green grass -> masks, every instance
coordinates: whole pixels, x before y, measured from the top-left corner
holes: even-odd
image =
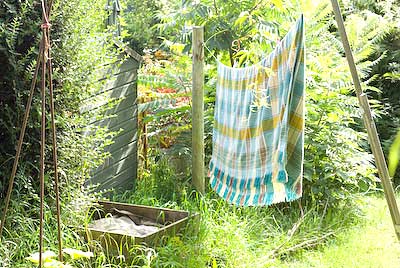
[[[298,260],[282,263],[282,267],[291,267],[295,268],[312,267],[340,268],[344,267],[363,268],[400,268],[400,245],[395,235],[390,215],[385,199],[381,196],[377,197],[368,197],[363,208],[366,214],[364,221],[357,225],[350,228],[337,236],[337,240],[333,241],[319,251],[305,251],[300,255]]]
[[[120,201],[181,209],[200,212],[201,218],[198,231],[190,227],[182,235],[166,238],[163,245],[151,248],[140,246],[131,249],[131,260],[107,257],[99,247],[90,249],[95,253],[95,257],[89,261],[76,261],[74,267],[89,268],[121,267],[162,268],[182,267],[187,268],[281,268],[285,267],[294,268],[322,267],[337,268],[341,267],[380,268],[400,268],[400,245],[396,240],[387,206],[382,196],[364,197],[358,204],[360,210],[347,208],[319,211],[312,207],[304,207],[304,217],[302,217],[297,203],[283,204],[266,208],[241,208],[229,205],[211,192],[202,198],[196,195],[189,197],[184,186],[182,192],[174,196],[179,198],[172,202],[159,201],[155,196],[151,185],[144,181],[134,193],[129,192],[115,197]],[[19,211],[13,221],[19,224],[17,229],[9,229],[8,237],[0,247],[0,267],[33,267],[24,258],[37,250],[37,221],[23,219],[23,212]],[[85,250],[89,249],[85,241],[69,228],[64,228],[64,246]],[[46,247],[56,252],[56,230],[49,218],[46,227]],[[71,212],[64,212],[64,224],[67,216],[71,219],[80,217]],[[18,204],[14,203],[13,208],[19,208]]]
[[[200,211],[202,217],[199,232],[196,236],[189,230],[183,236],[168,238],[165,244],[153,249],[152,258],[148,263],[150,267],[195,267],[226,268],[247,267],[256,268],[269,267],[280,268],[287,267],[292,268],[322,267],[337,268],[341,267],[380,268],[400,268],[400,246],[396,238],[387,206],[383,195],[369,196],[364,196],[356,204],[359,209],[351,209],[345,206],[341,209],[335,209],[324,211],[318,211],[311,207],[304,207],[305,216],[301,217],[297,203],[279,205],[268,208],[240,208],[226,204],[223,200],[211,193],[204,197],[188,198],[184,192],[178,202],[167,202],[166,206],[182,209]],[[123,201],[159,206],[157,199],[149,198],[149,194],[141,193],[140,186],[135,194],[122,196]],[[147,184],[143,189],[150,192],[152,188],[157,186]]]
[[[182,236],[168,238],[164,245],[153,249],[151,260],[147,263],[151,267],[209,267],[213,268],[238,267],[311,267],[313,252],[316,259],[326,248],[341,242],[340,236],[348,230],[357,230],[356,226],[362,226],[367,216],[362,216],[361,210],[343,206],[343,209],[329,209],[320,212],[313,207],[304,207],[304,217],[302,217],[297,203],[283,204],[266,208],[241,208],[229,205],[211,192],[204,197],[193,196],[189,198],[186,192],[178,193],[179,199],[163,204],[152,194],[157,187],[157,180],[153,185],[154,180],[142,180],[139,184],[134,194],[128,193],[116,197],[117,201],[175,208],[201,212],[200,228],[198,234],[193,234],[193,230],[189,230]],[[369,201],[359,203],[362,208],[368,205]],[[308,252],[310,257],[309,261],[303,258]],[[326,266],[330,267],[343,267],[341,266]],[[188,189],[184,187],[177,187],[183,189]]]
[[[366,213],[364,218],[354,226],[350,224],[351,219],[346,217],[352,214],[342,215],[336,214],[333,218],[328,220],[318,219],[318,215],[314,211],[310,210],[293,236],[289,238],[289,234],[297,222],[293,212],[281,215],[274,210],[240,209],[228,210],[223,206],[215,210],[210,209],[207,213],[203,214],[203,228],[198,238],[188,239],[172,238],[166,246],[156,249],[158,255],[154,260],[154,267],[210,267],[214,268],[225,267],[249,267],[253,268],[270,267],[278,268],[283,267],[303,268],[310,267],[327,267],[331,268],[348,267],[373,268],[385,267],[395,268],[400,267],[400,246],[396,240],[388,211],[383,197],[368,197],[362,209]],[[313,240],[331,231],[336,233],[336,239],[331,238],[311,249],[301,249],[295,250],[297,245]],[[330,225],[328,221],[332,221],[335,225]],[[272,254],[278,250],[281,254]],[[167,265],[168,260],[172,265]],[[297,210],[293,206],[291,210]]]

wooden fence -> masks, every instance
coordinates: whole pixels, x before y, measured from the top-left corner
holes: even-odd
[[[138,113],[137,108],[137,71],[139,67],[141,59],[140,55],[130,49],[126,49],[125,53],[129,56],[121,55],[120,62],[109,68],[110,75],[106,77],[107,80],[97,97],[105,101],[99,105],[106,107],[110,101],[116,100],[120,101],[111,108],[106,108],[105,119],[92,123],[98,126],[105,126],[112,131],[119,131],[117,135],[113,138],[113,143],[106,147],[106,151],[110,153],[110,157],[100,166],[93,170],[91,178],[86,183],[98,185],[97,190],[114,189],[119,190],[132,189],[137,175],[137,166],[138,162],[137,155],[137,117]]]

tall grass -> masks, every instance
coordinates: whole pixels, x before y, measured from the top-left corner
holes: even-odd
[[[94,199],[76,197],[75,202],[65,207],[62,216],[64,224],[63,233],[64,247],[79,249],[94,252],[95,257],[89,260],[73,261],[67,258],[76,267],[178,267],[196,268],[209,267],[213,268],[224,267],[280,267],[285,264],[298,261],[297,257],[307,250],[319,249],[335,240],[335,236],[339,235],[360,220],[361,212],[346,206],[341,209],[327,208],[322,210],[312,206],[300,207],[297,202],[280,204],[269,207],[239,207],[230,205],[210,191],[203,196],[193,191],[186,181],[177,180],[174,170],[168,165],[168,161],[161,160],[151,168],[151,172],[138,180],[135,190],[113,195],[113,201],[181,209],[200,213],[200,222],[197,226],[193,221],[182,233],[169,237],[164,237],[162,243],[150,246],[128,244],[118,245],[120,252],[111,254],[97,243],[87,243],[79,230],[90,222],[88,207]],[[6,238],[0,246],[0,267],[34,267],[24,258],[37,251],[38,232],[37,228],[38,222],[32,215],[38,214],[34,205],[24,203],[22,198],[18,201],[13,200],[11,207],[10,226],[6,231]],[[46,207],[45,248],[56,252],[56,221],[50,214],[52,203]],[[167,198],[163,192],[166,188],[169,192]],[[124,256],[124,249],[129,252]]]
[[[238,207],[230,205],[210,191],[203,196],[191,190],[190,186],[183,183],[175,188],[175,197],[166,202],[160,202],[155,193],[160,192],[160,188],[165,189],[165,184],[176,185],[176,178],[171,170],[163,172],[169,177],[153,177],[154,170],[148,176],[139,180],[136,186],[135,192],[127,192],[113,197],[115,201],[156,206],[160,206],[186,210],[193,212],[199,212],[201,217],[198,230],[194,229],[195,225],[190,225],[184,233],[173,237],[167,237],[162,245],[155,246],[151,252],[151,267],[271,267],[283,260],[292,258],[305,249],[311,249],[320,247],[360,219],[361,211],[352,209],[334,209],[318,210],[314,207],[307,207],[301,208],[297,202],[281,204],[270,207]],[[156,169],[171,169],[167,166],[159,164]],[[128,267],[135,267],[132,262]]]

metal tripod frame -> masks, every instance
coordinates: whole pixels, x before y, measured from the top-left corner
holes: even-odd
[[[42,18],[43,22],[41,26],[42,31],[42,35],[33,78],[31,82],[30,93],[26,106],[24,118],[17,146],[17,149],[9,182],[2,219],[0,225],[0,240],[2,237],[2,233],[5,223],[10,201],[17,169],[22,148],[23,141],[31,108],[33,97],[40,70],[41,76],[41,81],[40,85],[41,91],[41,135],[40,158],[40,206],[39,263],[39,267],[42,267],[43,262],[42,258],[43,250],[43,245],[44,209],[45,184],[44,182],[45,154],[46,114],[46,77],[48,80],[48,86],[50,102],[53,158],[54,164],[54,173],[56,200],[56,207],[58,235],[58,254],[61,262],[63,258],[62,251],[60,206],[59,186],[57,158],[57,152],[56,129],[55,123],[54,100],[52,69],[51,47],[50,36],[50,25],[49,20],[53,1],[51,0],[46,4],[46,0],[41,0],[42,10]]]

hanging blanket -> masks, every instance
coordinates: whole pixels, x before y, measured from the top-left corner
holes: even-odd
[[[267,56],[259,63],[249,67],[239,68],[232,68],[219,63],[218,72],[213,139],[213,151],[209,169],[210,183],[212,188],[223,198],[233,204],[247,206],[261,206],[286,201],[291,201],[300,197],[302,192],[302,182],[304,146],[304,90],[305,86],[304,67],[304,36],[303,15],[281,41],[272,53]]]

